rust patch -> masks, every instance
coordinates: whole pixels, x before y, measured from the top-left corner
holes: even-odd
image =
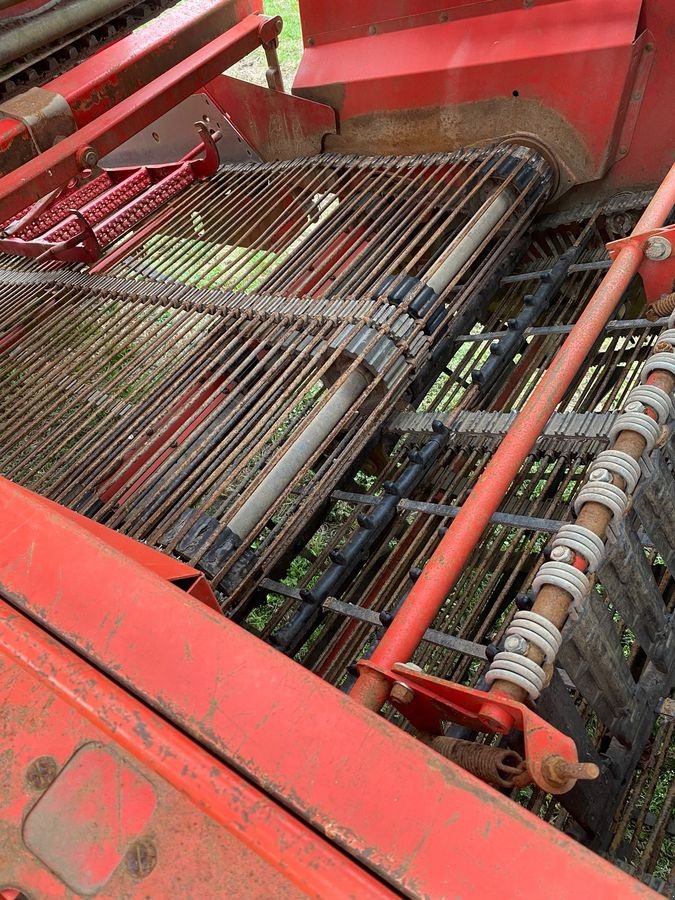
[[[326,136],[325,146],[328,151],[371,154],[411,155],[423,152],[445,152],[485,142],[510,138],[515,134],[535,136],[560,165],[560,191],[564,192],[578,182],[590,181],[603,175],[599,165],[595,163],[580,135],[572,125],[556,111],[535,100],[520,98],[498,97],[490,99],[444,107],[431,107],[393,111],[376,111],[346,119],[341,116],[339,134]],[[344,85],[329,85],[318,89],[305,89],[301,95],[329,104],[339,111],[344,105]]]

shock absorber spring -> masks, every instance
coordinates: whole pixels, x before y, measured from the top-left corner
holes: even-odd
[[[444,736],[436,736],[427,741],[431,747],[443,756],[492,786],[505,789],[513,788],[520,780],[526,771],[526,765],[523,759],[516,751]]]

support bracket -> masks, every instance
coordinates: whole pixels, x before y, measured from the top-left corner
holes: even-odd
[[[406,685],[410,690],[408,703],[391,697],[391,704],[419,730],[432,734],[443,734],[444,723],[451,721],[477,731],[503,733],[511,729],[497,727],[489,712],[495,707],[513,723],[512,727],[523,734],[527,771],[532,781],[543,790],[554,795],[560,795],[572,789],[580,777],[595,778],[600,770],[593,764],[579,764],[576,746],[571,739],[557,730],[528,707],[502,694],[491,692],[488,696],[485,692],[437,678],[418,671],[407,664],[395,664],[390,672],[366,660],[362,660],[358,667],[375,670],[392,684]]]
[[[663,294],[671,293],[675,287],[675,224],[650,230],[635,235],[631,235],[607,244],[606,248],[611,259],[615,260],[622,249],[629,245],[638,246],[642,251],[644,256],[639,268],[639,273],[642,279],[648,305],[654,304]]]

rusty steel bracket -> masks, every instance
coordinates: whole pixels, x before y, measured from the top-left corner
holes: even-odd
[[[22,123],[30,135],[36,156],[52,147],[65,138],[73,134],[77,129],[72,111],[66,99],[59,93],[40,87],[34,87],[0,104],[0,118],[8,118]]]
[[[669,225],[622,238],[607,244],[606,248],[611,259],[615,260],[622,249],[630,245],[637,247],[645,254],[638,270],[643,282],[648,306],[654,303],[664,294],[671,293],[675,288],[675,225]]]
[[[514,729],[522,732],[527,770],[531,780],[544,791],[556,795],[564,794],[571,790],[579,778],[595,778],[600,772],[595,764],[579,763],[575,743],[526,706],[502,694],[491,692],[489,696],[482,691],[460,685],[428,675],[406,664],[395,664],[390,672],[376,666],[364,659],[358,667],[372,669],[387,678],[391,685],[398,687],[390,697],[390,703],[419,730],[431,734],[443,734],[444,724],[449,721],[478,731],[503,733],[511,729],[499,727],[498,722],[504,718],[504,713]],[[493,707],[499,713],[492,717]]]

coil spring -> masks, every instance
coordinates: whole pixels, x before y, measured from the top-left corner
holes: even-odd
[[[544,654],[546,663],[553,663],[562,643],[562,637],[560,632],[553,623],[546,618],[530,610],[522,610],[517,612],[506,630],[505,637],[516,636],[523,638],[530,644],[538,648]]]
[[[533,701],[539,697],[546,683],[546,674],[541,666],[523,655],[506,651],[499,651],[492,661],[491,665],[485,676],[486,683],[490,685],[497,680],[506,681],[525,690]]]
[[[593,572],[600,566],[605,553],[605,545],[601,538],[589,529],[577,523],[570,523],[562,525],[552,540],[551,548],[564,547],[569,549],[585,558],[588,564],[588,571]]]
[[[525,771],[525,762],[519,754],[511,750],[463,740],[440,736],[431,740],[431,745],[434,750],[484,781],[494,786],[502,788],[513,788],[514,779]]]

